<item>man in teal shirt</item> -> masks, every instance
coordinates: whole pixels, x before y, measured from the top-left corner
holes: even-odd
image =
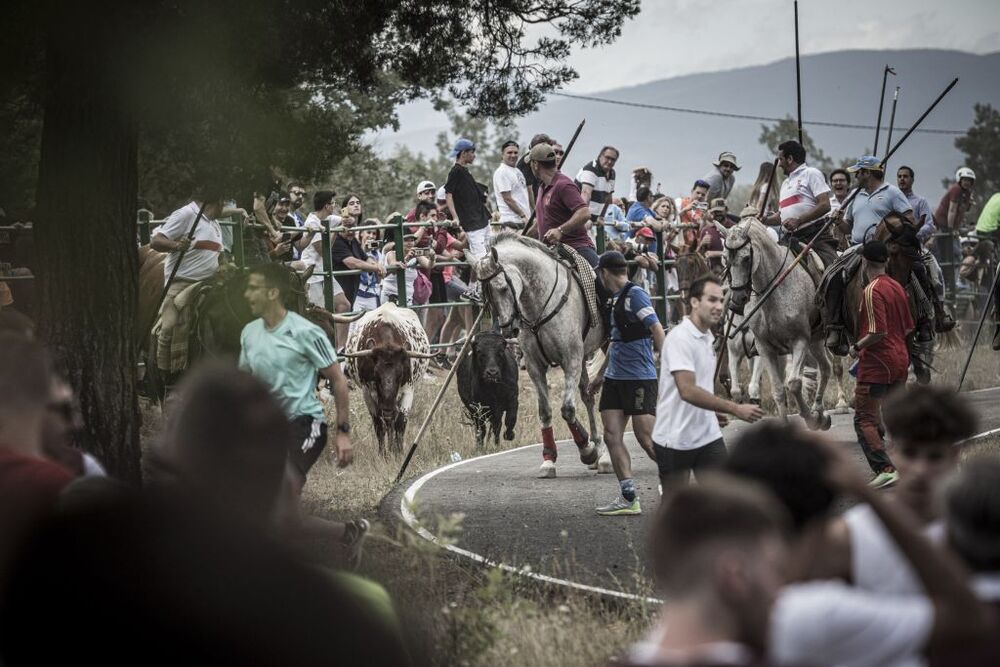
[[[289,418],[295,435],[290,445],[289,460],[298,476],[298,491],[304,484],[308,471],[318,458],[326,443],[327,431],[323,408],[315,392],[317,371],[331,382],[338,418],[336,441],[338,465],[344,467],[351,463],[353,456],[349,422],[349,395],[346,379],[337,362],[337,356],[323,330],[296,313],[287,311],[283,303],[289,288],[288,270],[279,264],[263,264],[251,270],[245,294],[253,314],[259,317],[244,327],[241,337],[240,368],[247,370],[267,384]]]

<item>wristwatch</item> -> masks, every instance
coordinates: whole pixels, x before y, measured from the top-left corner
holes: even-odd
[[[350,424],[346,423],[340,423],[337,425],[337,429],[340,433],[349,434],[350,432]]]

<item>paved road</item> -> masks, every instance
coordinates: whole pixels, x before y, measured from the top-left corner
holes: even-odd
[[[518,568],[526,566],[534,573],[556,578],[558,583],[571,582],[629,594],[646,593],[649,579],[644,569],[647,531],[658,504],[657,469],[629,434],[626,439],[633,459],[633,473],[645,514],[637,517],[599,517],[593,507],[609,502],[619,491],[614,475],[599,475],[580,464],[575,446],[569,441],[559,442],[558,477],[546,480],[534,477],[541,460],[540,445],[532,445],[447,466],[408,483],[405,495],[412,501],[412,512],[403,511],[403,518],[430,539],[436,517],[464,512],[463,530],[453,551],[476,560]],[[967,395],[981,416],[981,432],[1000,429],[1000,388],[971,392]],[[856,454],[859,467],[867,469],[854,438],[852,415],[833,415],[832,436]],[[724,431],[731,442],[746,424],[733,424]],[[398,511],[402,494],[393,494],[387,501]]]

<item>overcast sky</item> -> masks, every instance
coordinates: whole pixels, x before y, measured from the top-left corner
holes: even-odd
[[[640,16],[624,25],[621,37],[609,47],[575,50],[571,63],[581,77],[565,89],[569,92],[599,91],[687,74],[763,64],[794,55],[793,0],[643,0]],[[884,49],[935,48],[963,50],[982,54],[1000,50],[1000,0],[799,0],[800,48],[803,55],[846,49]]]

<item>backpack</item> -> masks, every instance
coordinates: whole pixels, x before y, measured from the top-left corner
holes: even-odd
[[[426,304],[429,300],[432,290],[432,285],[430,280],[422,271],[418,271],[413,286],[412,303],[419,305]]]

